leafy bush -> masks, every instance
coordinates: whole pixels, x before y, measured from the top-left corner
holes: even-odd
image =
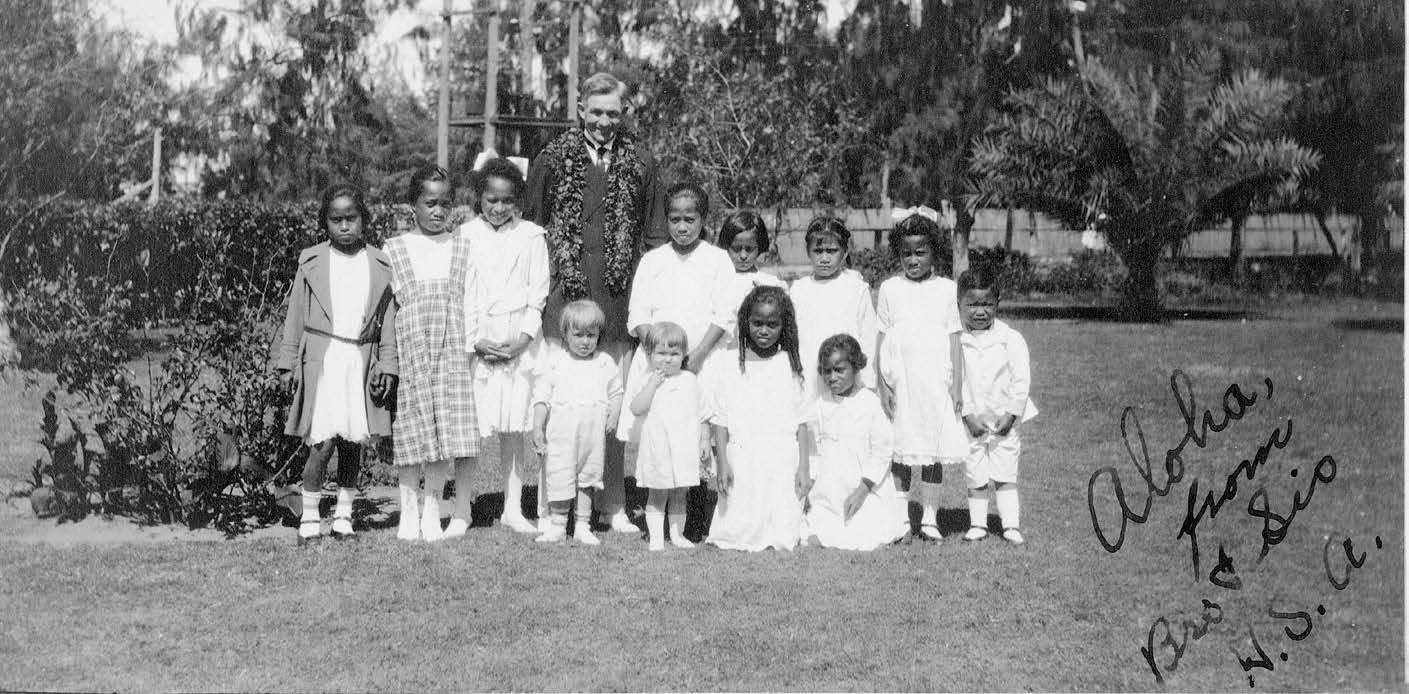
[[[22,364],[54,370],[60,387],[80,403],[72,412],[59,407],[57,393],[47,397],[40,417],[48,456],[35,464],[31,499],[36,511],[72,518],[91,511],[130,516],[146,522],[214,526],[230,533],[278,518],[282,485],[297,479],[300,445],[281,434],[287,398],[268,369],[269,352],[300,249],[319,241],[312,205],[260,205],[238,202],[195,203],[178,201],[148,209],[134,204],[92,206],[61,200],[47,206],[12,200],[0,204],[0,229],[7,229],[0,264],[0,289],[8,298],[11,320],[21,334]],[[374,208],[368,236],[374,241],[395,233],[400,213],[393,207]],[[133,358],[147,350],[145,362]]]

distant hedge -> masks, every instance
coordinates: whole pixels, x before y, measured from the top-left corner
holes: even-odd
[[[10,296],[36,292],[70,294],[69,298],[96,302],[116,291],[130,298],[124,323],[162,322],[179,317],[211,318],[228,314],[237,307],[283,295],[293,276],[299,250],[322,239],[316,227],[317,204],[275,204],[238,201],[169,201],[149,207],[139,203],[97,204],[67,200],[51,201],[0,201],[0,233],[5,243],[0,262],[0,289]],[[396,228],[397,210],[391,206],[375,206],[367,234],[376,243]],[[194,291],[201,283],[217,291]]]

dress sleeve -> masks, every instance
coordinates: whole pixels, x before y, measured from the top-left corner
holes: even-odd
[[[1009,329],[1005,344],[1011,377],[1004,391],[1004,396],[1006,412],[1021,419],[1027,407],[1030,391],[1030,354],[1024,338],[1017,331]]]
[[[721,354],[716,354],[714,358],[724,361],[715,365],[723,368],[708,368],[709,376],[707,386],[704,390],[708,397],[708,421],[712,424],[728,429],[727,395],[726,390],[727,381],[724,375],[732,368],[737,368],[736,360],[737,354],[731,351],[726,351]]]
[[[653,296],[659,289],[654,286],[655,282],[651,268],[654,256],[648,254],[642,257],[632,281],[628,306],[627,331],[634,336],[636,330],[639,326],[649,323],[651,319],[651,311],[648,296]]]
[[[864,476],[874,482],[879,482],[888,471],[893,455],[893,427],[882,410],[878,399],[871,397],[868,402],[869,415],[866,419],[869,429],[868,435],[869,445],[864,466]]]
[[[957,302],[957,286],[954,282],[946,280],[947,288],[943,298],[948,301],[946,306],[941,307],[944,311],[944,333],[958,333],[964,330]]]
[[[693,380],[696,398],[697,420],[702,423],[711,421],[713,404],[708,391],[705,387],[702,379],[698,378]]]
[[[878,332],[886,332],[893,326],[893,312],[891,306],[890,290],[891,286],[889,282],[883,282],[878,291],[876,307],[876,322]]]
[[[536,234],[529,242],[528,259],[528,286],[524,313],[520,327],[520,333],[537,336],[542,326],[543,313],[550,287],[550,276],[545,235]]]
[[[737,307],[729,306],[729,298],[731,294],[730,280],[734,272],[732,264],[729,260],[726,252],[716,255],[719,259],[716,265],[711,293],[712,318],[711,323],[727,333],[734,329],[735,315]]]
[[[869,286],[865,281],[858,280],[859,289],[858,304],[858,337],[863,353],[867,356],[868,364],[874,364],[877,357],[876,349],[879,330],[876,310],[872,303],[872,297]],[[863,385],[873,388],[877,386],[875,369],[871,368],[862,369],[861,378]]]
[[[606,362],[602,367],[604,371],[610,373],[607,383],[607,396],[608,402],[614,399],[621,400],[624,396],[624,387],[620,371],[617,365],[608,357]]]
[[[556,355],[549,357],[544,366],[535,368],[541,368],[532,380],[532,405],[541,403],[550,404],[557,378],[557,368],[558,360]]]

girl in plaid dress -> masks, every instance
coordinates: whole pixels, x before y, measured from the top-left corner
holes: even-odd
[[[441,167],[424,167],[412,176],[408,197],[414,211],[416,230],[388,240],[384,246],[392,266],[392,285],[397,307],[396,339],[401,375],[393,433],[393,462],[399,471],[400,509],[399,539],[436,541],[444,536],[440,521],[439,506],[450,464],[454,460],[458,495],[467,493],[479,442],[472,388],[472,354],[466,347],[476,328],[467,324],[466,317],[476,315],[467,305],[470,241],[451,230],[451,189],[449,173]],[[420,504],[417,483],[422,471],[425,478],[424,497]],[[456,518],[453,524],[467,527],[468,518]]]

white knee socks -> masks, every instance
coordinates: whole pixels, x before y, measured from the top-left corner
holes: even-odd
[[[994,494],[995,502],[1000,518],[1003,529],[1020,528],[1020,506],[1017,486],[1008,486],[996,490]]]
[[[440,516],[439,503],[443,495],[446,478],[449,471],[450,461],[444,461],[425,465],[425,485],[420,526],[421,537],[428,542],[432,542],[442,539],[443,533],[440,523]]]
[[[970,519],[970,526],[974,528],[987,528],[987,518],[989,503],[987,496],[987,489],[979,491],[977,496],[972,489],[968,499],[968,503]]]
[[[305,490],[301,492],[302,498],[302,511],[299,529],[299,537],[305,538],[318,536],[321,531],[319,505],[322,496],[321,491],[311,492]]]
[[[648,547],[650,551],[659,551],[664,549],[665,514],[663,512],[647,510],[645,516],[648,531],[649,545]]]
[[[400,518],[397,537],[403,540],[415,540],[420,537],[419,486],[420,466],[407,465],[398,467],[398,480],[400,503]]]

